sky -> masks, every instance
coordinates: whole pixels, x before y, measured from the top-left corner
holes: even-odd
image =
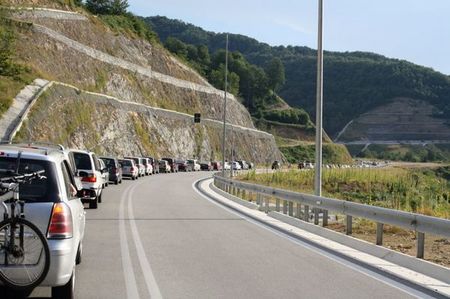
[[[450,76],[450,0],[324,0],[324,49],[332,51],[368,51],[384,55],[388,57],[403,59],[432,68]],[[317,49],[317,0],[232,0],[225,1],[203,0],[129,0],[130,9],[135,15],[146,16],[161,15],[191,23],[210,31],[236,33],[246,35],[271,45],[282,45],[305,46]]]

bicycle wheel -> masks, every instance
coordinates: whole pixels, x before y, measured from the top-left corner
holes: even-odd
[[[0,223],[0,279],[6,286],[16,289],[24,289],[33,288],[40,284],[45,278],[48,272],[50,264],[50,254],[48,244],[45,237],[35,225],[25,219],[19,218],[14,221],[7,219]]]

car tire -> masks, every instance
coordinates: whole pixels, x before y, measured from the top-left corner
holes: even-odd
[[[75,267],[74,265],[72,275],[68,282],[65,285],[57,287],[52,287],[51,294],[52,298],[55,299],[72,299],[74,298],[75,288]]]
[[[98,197],[98,203],[101,203],[102,201],[102,192]]]
[[[82,260],[82,251],[83,249],[81,241],[80,244],[79,244],[77,253],[76,258],[76,265],[77,265],[81,264]]]
[[[11,289],[5,286],[1,285],[0,286],[0,298],[5,299],[6,299],[27,298],[32,292],[32,290],[20,290]]]
[[[119,183],[119,180],[117,178],[114,183],[116,185],[120,184]]]
[[[89,204],[89,209],[97,209],[98,207],[98,201],[97,203],[98,198],[96,197],[94,201],[90,201]]]

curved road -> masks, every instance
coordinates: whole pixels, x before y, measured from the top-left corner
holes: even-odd
[[[109,187],[105,190],[104,199],[98,210],[87,210],[87,223],[82,264],[77,269],[76,284],[76,298],[254,298],[403,298],[411,298],[412,296],[392,286],[324,256],[242,218],[203,198],[192,187],[193,182],[210,174],[204,173],[174,174],[164,174],[143,178],[136,181],[125,181],[122,185]]]

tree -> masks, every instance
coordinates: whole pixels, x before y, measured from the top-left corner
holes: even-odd
[[[122,15],[127,13],[127,8],[128,10],[129,5],[127,0],[112,0],[110,6],[110,10],[112,15]]]
[[[266,72],[268,79],[269,88],[275,91],[281,87],[285,82],[285,71],[284,66],[280,58],[276,57],[274,57],[269,63],[266,67]]]
[[[217,69],[213,69],[211,72],[209,76],[209,82],[214,86],[219,89],[224,89],[225,83],[225,77],[224,79],[225,72],[225,68],[224,64],[221,64]],[[228,85],[227,91],[235,95],[238,95],[239,91],[239,77],[236,73],[228,71],[227,73],[227,77]]]
[[[127,10],[129,6],[128,1],[129,0],[86,0],[86,8],[90,11],[95,14],[110,15],[123,15],[127,13]]]
[[[165,46],[170,52],[171,52],[186,59],[187,59],[188,53],[187,47],[185,43],[176,38],[170,37],[166,39]]]

